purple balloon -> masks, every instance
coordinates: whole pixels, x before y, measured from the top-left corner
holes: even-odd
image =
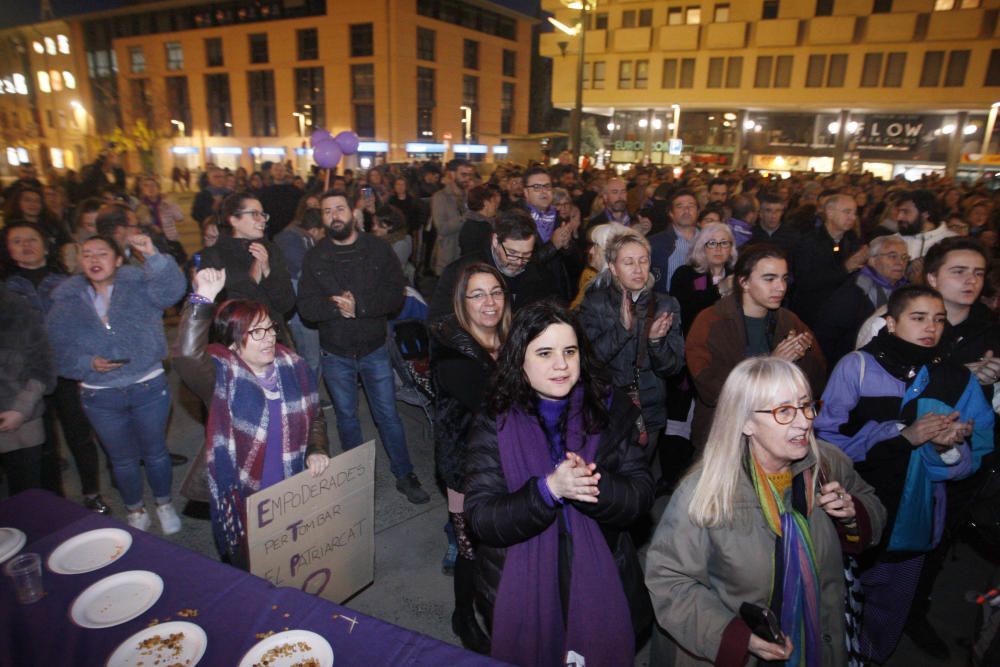
[[[336,141],[331,138],[321,141],[314,146],[313,159],[320,167],[331,169],[337,166],[342,156],[342,152]]]
[[[311,144],[314,148],[323,141],[333,139],[332,135],[326,130],[322,129],[317,129],[312,133],[310,138]]]
[[[334,138],[344,155],[351,155],[357,152],[359,144],[359,137],[355,132],[348,130],[338,133]]]

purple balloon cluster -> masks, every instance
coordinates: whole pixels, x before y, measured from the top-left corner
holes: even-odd
[[[320,167],[331,169],[337,166],[342,156],[351,155],[357,152],[359,144],[359,137],[355,132],[348,130],[343,131],[334,136],[326,130],[318,129],[311,136],[311,144],[313,148],[313,158]]]

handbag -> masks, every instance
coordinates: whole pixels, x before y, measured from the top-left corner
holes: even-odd
[[[655,298],[651,296],[646,305],[645,319],[637,341],[637,351],[633,369],[633,382],[624,389],[632,402],[639,410],[635,424],[639,434],[637,443],[644,447],[649,443],[649,435],[642,414],[642,409],[639,379],[640,367],[644,364],[648,354],[648,337],[653,323],[655,311]]]

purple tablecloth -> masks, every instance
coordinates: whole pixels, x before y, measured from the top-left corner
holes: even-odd
[[[335,665],[435,665],[498,665],[503,664],[293,589],[273,587],[269,582],[84,509],[44,491],[28,491],[0,502],[0,526],[13,526],[27,533],[26,551],[40,553],[45,564],[53,549],[70,537],[96,528],[115,527],[131,531],[134,543],[125,555],[107,567],[79,575],[59,575],[44,567],[45,598],[31,605],[18,605],[9,578],[0,575],[0,665],[102,665],[121,642],[153,621],[184,620],[202,626],[209,641],[201,666],[234,666],[258,640],[255,634],[286,629],[307,629],[324,636],[334,649]],[[98,580],[118,572],[138,569],[155,571],[164,581],[164,591],[154,606],[135,619],[111,628],[86,629],[73,624],[68,611],[79,593]],[[179,617],[179,610],[197,609],[197,617]]]

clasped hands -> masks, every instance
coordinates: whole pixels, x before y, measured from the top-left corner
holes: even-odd
[[[909,441],[912,446],[918,447],[928,442],[933,443],[940,452],[961,444],[971,435],[974,426],[973,421],[963,422],[958,420],[960,415],[958,410],[946,415],[934,413],[926,413],[913,423],[902,430],[900,434]]]
[[[558,499],[591,503],[597,503],[599,492],[598,483],[602,475],[596,471],[596,463],[586,463],[577,453],[567,451],[565,460],[560,462],[553,471],[545,478],[547,487],[552,496]]]

